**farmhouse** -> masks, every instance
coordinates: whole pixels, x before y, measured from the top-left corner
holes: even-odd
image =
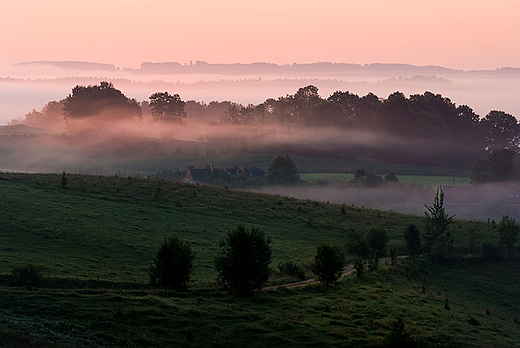
[[[188,183],[203,183],[205,179],[211,176],[216,172],[220,172],[223,174],[231,176],[243,175],[250,178],[259,178],[263,179],[265,176],[265,172],[258,168],[247,168],[243,166],[239,167],[225,167],[222,169],[215,168],[213,164],[209,165],[205,164],[202,169],[196,169],[195,166],[189,166],[185,174],[181,175],[181,181]]]

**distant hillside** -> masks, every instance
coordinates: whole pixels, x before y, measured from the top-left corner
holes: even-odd
[[[379,76],[383,75],[420,74],[432,75],[437,74],[453,74],[460,73],[461,71],[435,66],[416,66],[404,64],[368,64],[362,65],[358,64],[340,63],[323,62],[304,64],[297,64],[279,65],[271,63],[258,63],[244,64],[240,63],[228,64],[213,64],[202,61],[198,61],[193,64],[185,65],[175,62],[162,62],[156,63],[148,62],[142,63],[140,69],[132,71],[143,74],[211,74],[234,75],[266,74],[269,75],[293,75],[310,74],[331,75],[344,74],[375,75]]]
[[[520,68],[505,67],[493,70],[476,70],[464,71],[431,65],[425,66],[418,66],[407,64],[393,64],[379,63],[361,64],[322,62],[310,63],[297,63],[281,65],[264,62],[257,62],[248,64],[242,63],[210,63],[203,61],[196,61],[189,64],[182,64],[178,62],[143,62],[139,69],[121,68],[125,72],[141,75],[152,74],[198,74],[231,75],[271,75],[284,76],[299,75],[338,76],[346,75],[353,76],[377,76],[382,77],[423,75],[460,76],[520,76]],[[33,61],[19,63],[15,65],[26,67],[50,66],[66,70],[99,71],[113,71],[120,70],[115,65],[110,64],[76,61]]]
[[[16,64],[17,66],[30,67],[40,67],[45,66],[50,67],[54,67],[66,70],[76,70],[89,71],[93,70],[100,71],[115,71],[116,67],[111,64],[100,63],[77,61],[32,61],[30,62],[23,62]]]

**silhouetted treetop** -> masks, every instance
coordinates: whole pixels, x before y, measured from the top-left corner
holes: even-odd
[[[152,117],[157,120],[169,121],[171,122],[182,123],[182,121],[186,116],[185,106],[185,102],[181,98],[179,94],[175,94],[171,95],[167,92],[158,92],[153,94],[149,97],[150,101],[150,105]]]
[[[104,81],[97,85],[81,86],[80,84],[73,88],[72,93],[65,99],[63,107],[65,118],[70,119],[96,116],[105,119],[114,119],[131,118],[137,116],[141,116],[141,108],[135,99],[129,99],[119,90],[115,88],[112,83]]]
[[[493,110],[486,115],[481,121],[481,127],[483,131],[485,141],[488,149],[499,148],[510,148],[508,149],[517,148],[520,144],[520,125],[515,117],[502,111]]]

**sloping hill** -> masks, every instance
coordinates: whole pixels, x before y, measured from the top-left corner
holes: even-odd
[[[403,229],[411,222],[423,228],[421,217],[347,207],[345,215],[337,205],[142,178],[66,175],[67,183],[64,189],[59,174],[0,174],[0,276],[5,279],[13,267],[30,263],[44,265],[56,285],[40,289],[0,286],[0,346],[146,346],[227,347],[231,346],[272,347],[343,346],[368,347],[380,346],[389,334],[396,319],[402,318],[409,333],[427,347],[515,347],[520,343],[519,261],[493,262],[471,258],[460,258],[442,266],[423,259],[412,261],[403,260],[397,268],[383,264],[379,272],[369,274],[361,280],[351,275],[329,289],[317,286],[261,292],[250,298],[234,298],[209,285],[215,274],[212,264],[219,239],[238,224],[255,225],[272,238],[275,265],[282,260],[305,260],[311,258],[318,242],[344,243],[348,228],[364,231],[378,225],[388,229],[393,244],[403,245]],[[188,293],[174,293],[152,289],[144,285],[151,260],[163,238],[171,234],[190,240],[197,254],[195,276],[197,281]],[[452,227],[456,247],[460,250],[466,245],[465,222],[456,221]],[[496,241],[496,231],[491,224],[482,224],[483,241]]]

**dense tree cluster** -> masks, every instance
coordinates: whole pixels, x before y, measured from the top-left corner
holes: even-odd
[[[503,111],[493,110],[483,117],[478,116],[468,105],[457,105],[448,98],[429,92],[407,96],[400,92],[394,92],[386,98],[381,98],[372,93],[362,96],[346,91],[337,91],[325,99],[320,96],[317,87],[311,85],[297,89],[296,93],[275,99],[270,98],[257,105],[243,105],[227,101],[206,103],[194,101],[183,101],[179,95],[166,92],[158,92],[151,95],[148,101],[140,103],[127,97],[109,82],[102,82],[98,85],[74,87],[71,94],[61,102],[49,102],[41,111],[34,110],[26,115],[24,123],[49,128],[51,124],[63,124],[62,115],[68,120],[94,116],[104,120],[127,119],[143,114],[150,115],[154,120],[183,123],[185,118],[190,121],[216,124],[252,126],[257,125],[278,125],[283,129],[294,128],[312,129],[320,127],[358,131],[374,134],[386,141],[365,143],[356,140],[348,145],[316,146],[311,142],[293,146],[289,144],[278,144],[276,149],[263,145],[268,151],[289,152],[295,155],[311,155],[345,157],[365,157],[424,165],[468,165],[504,149],[516,151],[520,144],[520,124],[514,116]],[[495,175],[491,157],[488,161],[481,161],[476,168],[474,182],[502,180],[501,174]],[[368,175],[365,179],[367,184],[380,178]]]
[[[51,101],[46,104],[40,111],[33,109],[32,111],[25,115],[25,120],[24,122],[26,125],[38,127],[59,129],[64,127],[64,100],[59,101]]]
[[[64,111],[64,115],[66,119],[72,119],[96,116],[106,120],[111,119],[118,119],[131,118],[137,116],[141,116],[142,112],[140,107],[136,100],[127,98],[122,92],[114,87],[112,83],[103,81],[98,85],[81,86],[79,85],[73,88],[72,93],[65,99],[63,107]]]
[[[241,124],[270,123],[290,127],[296,126],[309,127],[337,127],[354,130],[372,131],[409,140],[418,139],[424,142],[435,141],[445,146],[446,152],[451,152],[454,157],[461,153],[477,158],[481,157],[484,150],[515,149],[520,145],[520,125],[515,117],[502,111],[493,110],[482,118],[466,105],[457,105],[448,98],[429,92],[411,95],[408,99],[402,92],[394,92],[385,99],[370,93],[364,96],[359,96],[348,91],[336,91],[326,99],[321,98],[316,87],[311,85],[299,89],[294,95],[289,95],[275,99],[268,99],[261,104],[244,106],[232,104],[224,114],[224,123]]]

